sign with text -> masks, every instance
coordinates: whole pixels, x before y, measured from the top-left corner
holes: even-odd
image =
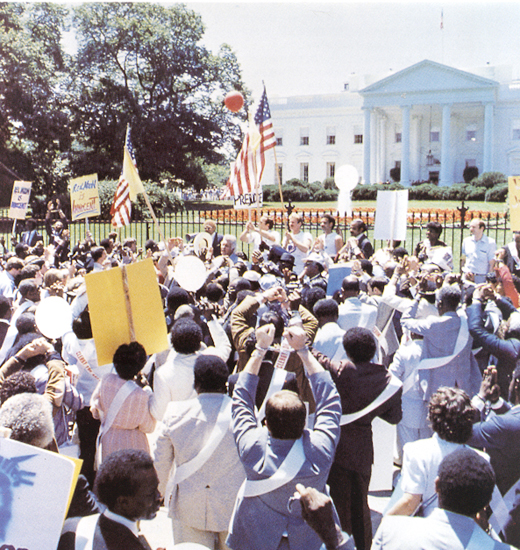
[[[510,210],[511,230],[514,231],[520,231],[520,176],[517,176],[508,178],[509,194],[509,203]]]
[[[399,190],[397,191],[378,191],[377,196],[375,220],[374,233],[374,239],[381,240],[397,240],[406,241],[407,222],[408,190]]]
[[[71,213],[71,217],[72,221],[100,215],[100,203],[99,199],[97,174],[92,174],[70,180]]]
[[[71,490],[75,481],[75,465],[68,457],[9,439],[0,438],[0,543],[5,543],[2,548],[10,549],[43,550],[56,550],[67,510]]]
[[[11,200],[9,213],[9,217],[13,219],[25,219],[30,197],[32,183],[24,181],[15,181],[13,185],[12,195]]]
[[[234,202],[234,209],[262,208],[263,204],[263,196],[261,188],[258,192],[245,193],[243,194],[233,196]]]

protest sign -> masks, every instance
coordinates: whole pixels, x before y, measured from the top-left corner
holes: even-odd
[[[9,218],[14,219],[25,219],[30,196],[32,183],[24,181],[14,181],[9,213]]]
[[[0,542],[4,543],[5,549],[47,550],[55,550],[58,544],[67,510],[72,488],[77,478],[73,461],[58,454],[9,439],[0,438]]]
[[[374,239],[389,240],[397,240],[406,241],[408,196],[408,190],[401,190],[399,191],[378,191],[377,196],[375,222],[374,231]]]
[[[152,259],[151,258],[132,264],[86,275],[85,277],[93,335],[95,342],[99,366],[111,363],[115,351],[122,344],[137,341],[143,345],[148,355],[168,349],[169,345],[165,318],[161,297]]]
[[[71,217],[72,221],[100,215],[100,203],[99,199],[97,174],[92,174],[70,180],[71,213]]]
[[[509,191],[509,204],[510,208],[511,230],[514,231],[520,231],[520,177],[508,177]]]
[[[258,192],[245,193],[233,196],[234,204],[234,209],[241,209],[262,208],[263,204],[263,195],[262,190],[263,189],[259,188]]]

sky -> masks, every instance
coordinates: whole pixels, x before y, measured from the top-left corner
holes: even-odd
[[[425,59],[468,70],[486,65],[520,65],[520,2],[489,1],[485,2],[334,2],[232,2],[186,2],[187,6],[201,15],[206,28],[204,44],[214,52],[223,43],[229,44],[237,56],[246,86],[252,91],[254,100],[259,100],[264,80],[269,97],[341,92],[350,74],[388,74],[389,69],[395,72]]]

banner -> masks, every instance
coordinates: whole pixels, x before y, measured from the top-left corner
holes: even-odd
[[[4,543],[0,548],[35,550],[55,550],[58,544],[67,510],[72,488],[78,478],[73,461],[67,457],[16,441],[0,437],[0,543]]]
[[[100,215],[100,203],[99,199],[97,174],[92,174],[70,180],[71,213],[71,217],[72,221]]]
[[[374,239],[381,240],[397,240],[406,241],[407,222],[408,190],[400,190],[398,191],[378,191],[377,196],[375,220],[374,233]]]
[[[511,231],[520,231],[520,177],[508,177],[509,191],[509,205],[510,209]]]
[[[258,193],[254,192],[242,194],[233,196],[234,204],[234,209],[262,208],[263,204],[263,195],[261,187]]]
[[[152,259],[150,258],[133,264],[86,275],[85,277],[92,328],[99,366],[111,363],[116,349],[122,344],[136,341],[143,345],[148,355],[169,349],[169,344],[165,318],[159,286],[157,281]]]
[[[25,219],[30,197],[32,183],[24,181],[14,181],[9,213],[9,217],[13,219]]]

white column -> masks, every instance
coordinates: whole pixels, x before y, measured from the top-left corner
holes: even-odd
[[[365,184],[369,184],[373,182],[371,182],[371,172],[370,174],[371,166],[371,143],[370,139],[371,135],[371,114],[370,109],[366,108],[364,112],[363,150],[363,179]]]
[[[379,114],[377,108],[372,112],[371,129],[371,176],[374,184],[379,181],[378,176],[379,148]]]
[[[401,149],[402,153],[401,158],[401,185],[405,186],[409,186],[411,182],[410,179],[410,114],[411,106],[404,106],[402,109],[402,138]]]
[[[442,120],[441,143],[441,165],[439,186],[448,186],[453,185],[451,153],[450,134],[451,130],[450,126],[451,118],[451,105],[447,104],[442,106]]]
[[[421,179],[421,151],[420,136],[422,115],[413,115],[411,119],[411,140],[410,163],[410,177],[413,182]]]
[[[491,103],[486,103],[484,113],[484,139],[483,162],[483,172],[488,172],[493,170],[493,138],[494,116],[494,105]]]
[[[387,118],[385,113],[382,113],[380,117],[380,141],[379,164],[379,181],[383,182],[389,180],[389,174],[386,173],[386,122]]]

